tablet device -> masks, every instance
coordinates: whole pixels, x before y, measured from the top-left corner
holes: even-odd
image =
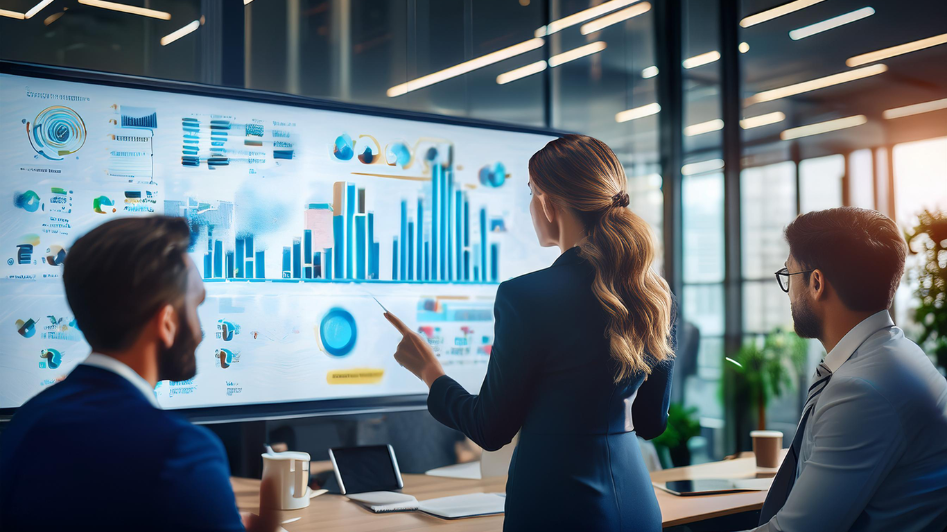
[[[769,489],[774,478],[726,479],[701,479],[670,481],[663,483],[653,483],[655,487],[679,496],[688,496],[730,493],[744,491],[763,491]]]
[[[329,456],[334,468],[335,476],[342,494],[350,494],[383,491],[393,491],[403,488],[403,482],[393,448],[389,445],[378,445],[329,449]]]

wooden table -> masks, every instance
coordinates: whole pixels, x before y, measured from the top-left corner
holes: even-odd
[[[310,507],[300,510],[282,512],[282,520],[301,517],[299,521],[283,525],[288,532],[399,531],[417,531],[431,529],[446,531],[502,531],[503,516],[494,516],[455,520],[444,520],[419,512],[375,514],[340,495],[325,494],[311,500]],[[655,489],[662,512],[664,528],[707,519],[761,509],[766,492],[750,492],[694,497],[680,497]],[[405,474],[403,478],[406,492],[421,500],[478,492],[504,492],[506,477],[499,477],[483,480],[467,480]],[[750,478],[758,474],[752,454],[747,453],[736,459],[667,470],[651,473],[654,482],[702,478]],[[240,511],[258,512],[260,480],[231,478]],[[330,462],[312,462],[311,471],[316,472],[331,467]]]

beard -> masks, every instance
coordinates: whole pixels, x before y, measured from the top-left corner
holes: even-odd
[[[199,341],[195,341],[195,336],[188,322],[179,310],[179,326],[172,346],[168,348],[162,348],[159,353],[158,364],[158,380],[182,381],[190,379],[196,375],[196,361],[195,352]]]
[[[803,338],[808,338],[819,339],[822,335],[822,322],[813,312],[809,304],[808,298],[802,298],[795,303],[791,305],[791,312],[794,324],[794,329],[797,335]]]

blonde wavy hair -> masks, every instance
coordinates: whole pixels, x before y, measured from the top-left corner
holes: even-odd
[[[594,267],[595,275],[592,290],[609,317],[605,335],[609,339],[611,355],[618,365],[615,381],[619,382],[640,372],[649,374],[654,366],[674,356],[670,335],[672,323],[672,298],[667,282],[652,269],[655,256],[655,241],[649,225],[628,208],[628,196],[625,191],[627,179],[622,166],[615,154],[606,144],[592,137],[581,135],[567,135],[550,142],[532,156],[529,162],[529,175],[534,186],[557,206],[573,211],[585,225],[587,236],[579,252]]]

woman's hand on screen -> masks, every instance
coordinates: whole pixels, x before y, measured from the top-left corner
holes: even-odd
[[[437,378],[445,374],[439,361],[427,341],[407,326],[396,316],[387,311],[384,316],[403,336],[394,355],[397,362],[423,381],[430,387]]]

